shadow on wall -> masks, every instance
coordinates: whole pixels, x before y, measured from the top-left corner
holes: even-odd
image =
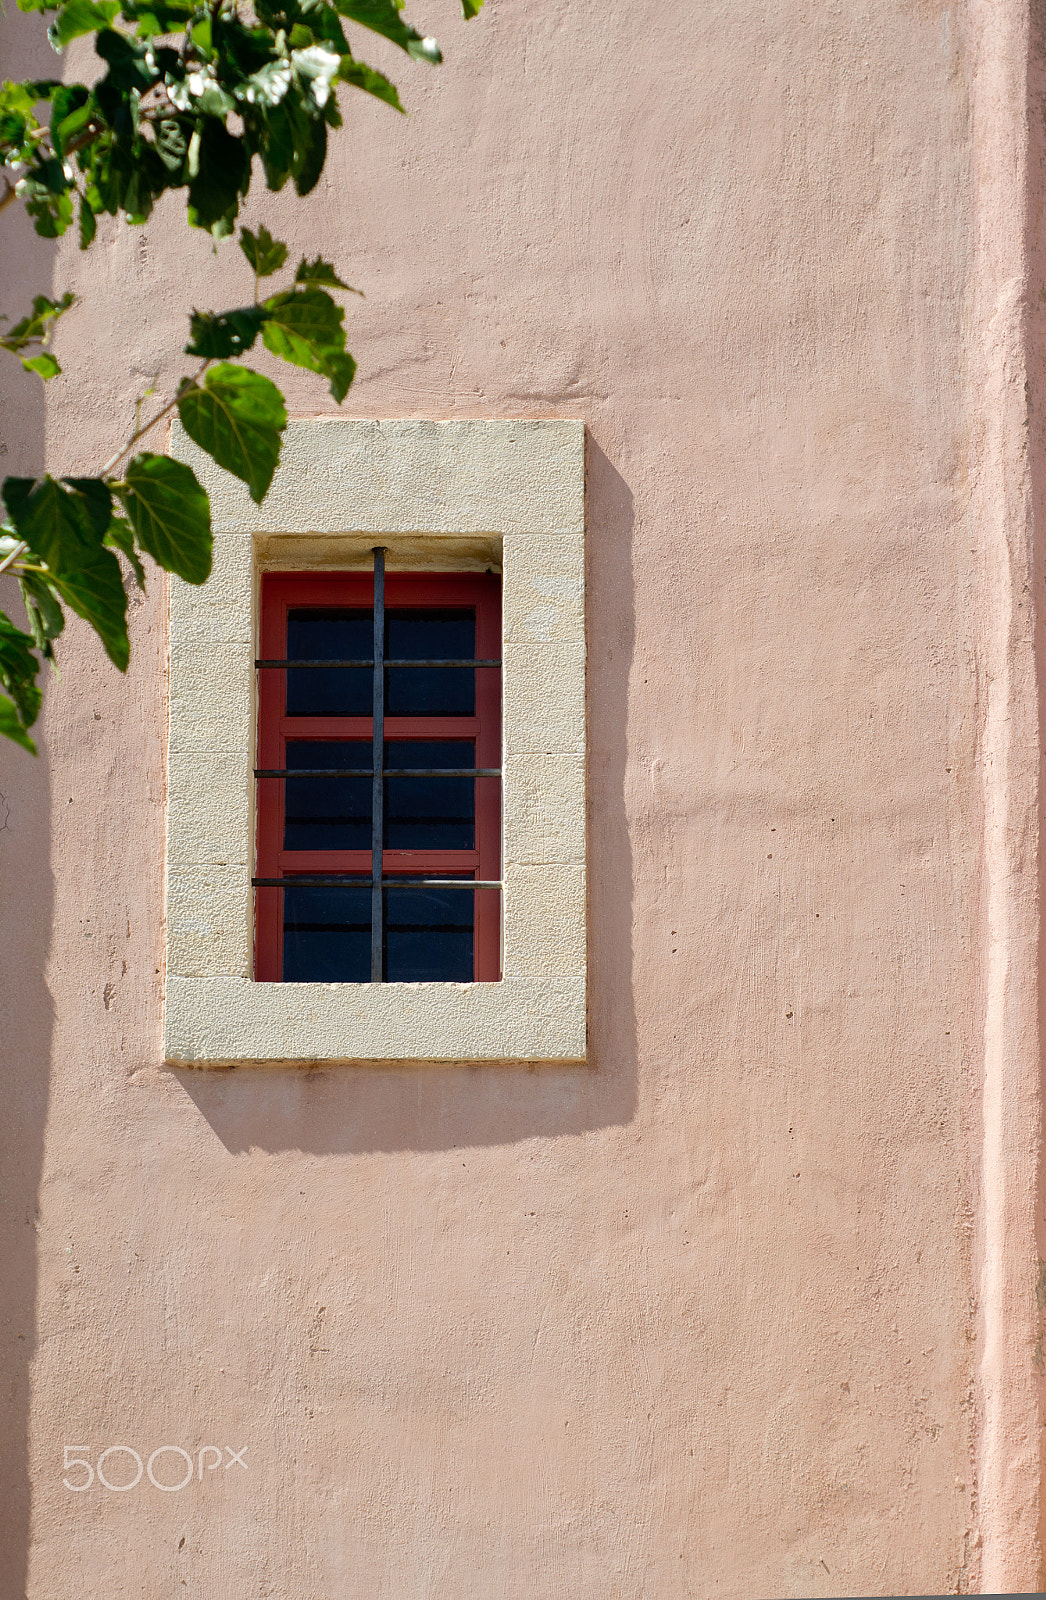
[[[0,739],[0,1105],[0,1297],[0,1383],[3,1399],[0,1445],[0,1580],[5,1595],[22,1596],[26,1591],[30,1506],[28,1466],[29,1373],[36,1346],[37,1212],[49,1087],[53,1008],[45,977],[51,941],[54,889],[50,863],[50,770],[41,722],[34,731],[39,752],[37,759]],[[0,476],[35,473],[43,468],[46,418],[43,386],[34,376],[22,372],[14,357],[0,353]],[[4,217],[5,272],[0,280],[0,310],[12,321],[29,310],[33,295],[52,290],[55,248],[37,238],[20,208],[12,208]],[[48,75],[53,59],[45,43],[30,60],[23,41],[10,41],[0,27],[5,73],[13,77]],[[0,579],[0,607],[17,625],[26,623],[16,583],[5,576]]]
[[[573,1134],[630,1121],[636,1102],[637,1047],[632,989],[632,862],[624,800],[627,701],[634,632],[632,572],[633,501],[628,486],[589,435],[587,449],[588,776],[589,785],[589,1065],[585,1067],[497,1064],[447,1068],[431,1064],[320,1068],[248,1068],[221,1072],[171,1069],[225,1147],[232,1152],[298,1150],[319,1154],[451,1149]]]

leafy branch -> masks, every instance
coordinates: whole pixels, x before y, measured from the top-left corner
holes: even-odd
[[[416,60],[439,63],[439,47],[402,18],[403,0],[250,0],[241,16],[237,0],[63,0],[19,0],[20,10],[50,15],[48,35],[56,51],[89,34],[106,71],[91,85],[46,79],[0,84],[0,211],[21,199],[40,236],[58,238],[78,216],[80,248],[90,248],[103,212],[142,224],[167,189],[186,190],[188,222],[221,240],[233,232],[257,162],[271,192],[291,181],[302,197],[315,188],[326,162],[328,131],[342,126],[337,87],[348,84],[403,112],[395,85],[353,55],[342,24],[353,23],[385,37]],[[238,363],[260,340],[270,353],[324,378],[340,405],[357,367],[346,347],[343,308],[329,291],[353,292],[324,258],[301,259],[290,283],[261,299],[260,285],[286,266],[288,248],[262,228],[241,230],[239,244],[255,275],[253,304],[222,312],[191,311],[185,353],[200,364],[144,422],[140,399],[133,432],[95,477],[7,477],[1,486],[6,518],[0,525],[0,569],[17,577],[28,622],[28,633],[0,613],[0,733],[34,752],[30,730],[40,709],[39,665],[52,660],[68,607],[94,627],[113,663],[125,671],[129,658],[126,581],[145,585],[144,556],[189,583],[201,584],[210,573],[212,540],[208,497],[188,465],[135,447],[175,409],[188,435],[261,503],[276,471],[286,414],[282,393],[270,379]],[[37,295],[31,312],[0,337],[0,345],[46,382],[62,371],[49,345],[55,326],[76,302],[69,293],[55,300]],[[461,0],[465,19],[476,16],[484,0]]]

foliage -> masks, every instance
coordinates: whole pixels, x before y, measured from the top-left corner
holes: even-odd
[[[404,0],[250,0],[241,13],[238,0],[63,0],[18,0],[20,9],[49,16],[48,37],[58,53],[79,36],[90,35],[103,69],[93,84],[35,80],[0,85],[0,210],[20,199],[43,237],[56,238],[77,222],[81,249],[90,248],[103,212],[142,224],[166,190],[185,189],[188,223],[221,240],[234,232],[242,202],[257,171],[273,192],[290,182],[302,197],[317,185],[326,159],[329,131],[341,127],[338,86],[349,85],[403,111],[395,85],[355,56],[344,31],[346,21],[383,36],[416,60],[439,63],[440,49],[402,17]],[[259,340],[273,354],[326,379],[335,402],[342,402],[357,369],[346,347],[344,311],[331,292],[353,292],[323,258],[300,261],[290,282],[261,299],[258,285],[286,268],[288,248],[262,228],[240,230],[239,245],[256,275],[254,304],[220,312],[191,311],[185,354],[200,363],[164,405],[136,430],[95,477],[6,477],[1,488],[7,518],[0,527],[0,568],[17,574],[30,630],[25,632],[0,613],[0,733],[33,751],[29,730],[40,709],[40,661],[52,661],[67,606],[91,624],[121,671],[129,664],[125,578],[144,587],[143,555],[189,583],[203,583],[212,563],[208,496],[188,466],[134,447],[161,418],[176,410],[187,433],[222,468],[240,477],[260,504],[276,471],[286,415],[282,394],[270,379],[239,363]],[[62,370],[48,345],[55,323],[75,302],[67,295],[35,298],[32,312],[0,336],[0,345],[46,382]],[[484,0],[461,0],[465,19],[476,16]]]

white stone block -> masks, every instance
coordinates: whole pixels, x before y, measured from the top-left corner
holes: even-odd
[[[583,643],[585,637],[584,614],[585,588],[583,542],[577,539],[540,537],[530,538],[517,536],[504,540],[503,631],[506,641],[539,644],[550,641]]]
[[[506,978],[571,975],[584,977],[586,968],[586,872],[584,866],[515,865],[506,867],[504,877],[504,967]]]
[[[250,874],[242,868],[169,867],[167,882],[167,974],[198,978],[227,975],[249,978],[252,968],[252,947]]]
[[[536,646],[519,643],[506,643],[503,648],[503,739],[506,752],[515,755],[544,754],[585,754],[585,653],[584,644],[555,642]]]
[[[232,781],[228,753],[210,750],[172,750],[169,755],[168,778],[167,852],[169,864],[181,866],[195,864],[207,866],[236,865],[248,869],[253,857],[253,798],[249,772],[243,763],[240,782]]]
[[[585,863],[585,764],[582,755],[506,755],[504,773],[504,855],[506,864],[551,863]]]
[[[195,641],[226,641],[250,647],[253,639],[253,621],[251,599],[253,575],[252,542],[248,534],[216,539],[212,574],[203,586],[190,585],[177,578],[170,578],[170,636],[172,644]]]
[[[582,1062],[586,1053],[585,981],[583,977],[516,978],[489,984],[259,984],[226,975],[197,979],[168,975],[165,1016],[165,1057],[172,1063],[214,1065],[284,1062],[430,1061],[436,1063],[521,1060]]]
[[[490,532],[584,532],[584,426],[579,420],[375,421],[324,418],[290,421],[284,435],[280,467],[262,507],[256,507],[240,481],[218,471],[176,423],[172,431],[172,453],[191,466],[212,497],[212,518],[216,529],[255,532]]]
[[[201,641],[178,648],[172,643],[170,670],[170,743],[173,750],[187,751],[222,750],[235,754],[230,772],[239,780],[250,763],[254,713],[254,669],[251,649],[243,645]]]

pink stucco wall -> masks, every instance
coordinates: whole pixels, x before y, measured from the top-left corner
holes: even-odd
[[[1039,1432],[1035,1337],[1038,1199],[1038,669],[1041,340],[1041,72],[1019,0],[627,4],[625,0],[496,0],[466,29],[447,0],[416,7],[448,55],[439,73],[390,60],[414,114],[407,123],[358,96],[315,196],[248,210],[367,291],[348,316],[361,375],[344,408],[354,416],[580,416],[589,426],[590,1067],[172,1072],[160,1065],[166,593],[158,578],[133,614],[134,663],[124,682],[76,626],[48,692],[40,760],[0,751],[3,1103],[3,1597],[198,1595],[203,1600],[629,1600],[1037,1588]],[[57,339],[66,375],[47,389],[5,367],[0,426],[4,470],[97,471],[151,380],[172,384],[188,303],[222,308],[249,294],[246,266],[163,210],[141,231],[109,227],[88,256],[5,229],[2,310],[52,283],[85,296]],[[246,1453],[177,1493],[63,1488],[64,1445],[243,1449]],[[5,22],[5,73],[47,70],[18,18]],[[327,409],[320,384],[286,367],[277,374],[297,414]]]

